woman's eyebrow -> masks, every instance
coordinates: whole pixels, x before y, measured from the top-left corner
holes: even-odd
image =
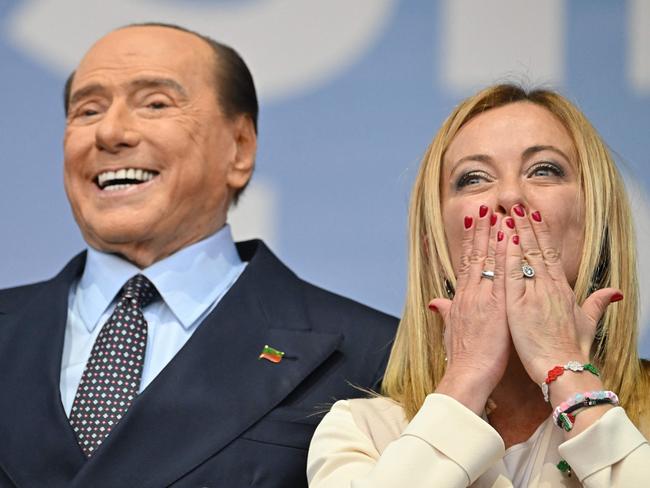
[[[530,147],[523,151],[522,156],[524,160],[539,152],[547,150],[555,152],[562,156],[569,163],[571,160],[564,152],[557,147],[552,145],[536,145]]]
[[[485,163],[489,163],[493,161],[489,155],[483,154],[475,154],[471,155],[465,156],[455,162],[451,169],[451,173],[462,163],[466,161],[477,161]]]

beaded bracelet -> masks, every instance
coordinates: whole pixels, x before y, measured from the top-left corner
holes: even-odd
[[[583,408],[604,404],[618,405],[619,400],[616,394],[610,391],[592,391],[577,394],[572,398],[562,403],[556,407],[553,413],[553,420],[556,425],[568,432],[572,429],[575,422],[576,411]]]
[[[550,401],[549,396],[549,384],[554,381],[566,371],[581,372],[585,370],[590,372],[596,376],[600,376],[598,369],[593,364],[589,363],[583,364],[577,361],[570,361],[563,366],[556,366],[548,371],[546,379],[540,385],[544,398],[547,403]]]

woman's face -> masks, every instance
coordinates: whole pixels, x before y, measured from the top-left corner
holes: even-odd
[[[579,196],[579,186],[575,148],[567,131],[556,117],[544,108],[529,102],[516,102],[484,112],[467,123],[452,141],[444,157],[441,178],[442,212],[449,249],[455,271],[459,269],[464,216],[478,217],[479,206],[486,205],[499,216],[497,225],[501,225],[502,217],[510,215],[512,207],[518,204],[523,205],[527,213],[538,211],[549,226],[553,240],[557,245],[568,281],[573,286],[577,276],[584,239],[584,202]]]

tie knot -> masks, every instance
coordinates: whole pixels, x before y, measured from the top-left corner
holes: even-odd
[[[131,299],[136,301],[140,308],[143,308],[153,300],[157,293],[157,291],[152,283],[143,274],[138,274],[128,280],[122,289],[121,297]]]

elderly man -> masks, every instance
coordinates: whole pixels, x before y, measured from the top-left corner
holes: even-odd
[[[301,281],[258,240],[234,244],[226,220],[227,210],[251,178],[255,160],[257,104],[252,77],[234,50],[176,26],[138,25],[116,30],[95,43],[67,84],[64,183],[74,216],[89,247],[50,281],[0,291],[0,486],[37,487],[306,487],[305,464],[308,443],[320,416],[335,399],[361,394],[353,386],[374,388],[381,377],[395,325],[395,319]]]

